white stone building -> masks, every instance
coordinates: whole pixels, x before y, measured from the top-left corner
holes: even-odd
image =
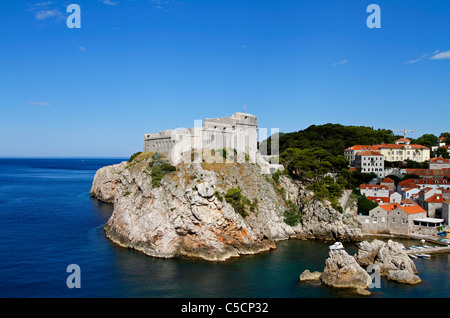
[[[355,159],[354,164],[355,168],[361,168],[362,173],[369,173],[373,172],[380,178],[384,178],[384,156],[380,152],[374,151],[363,151],[355,155]]]

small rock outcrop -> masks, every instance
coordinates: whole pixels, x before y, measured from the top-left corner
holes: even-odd
[[[414,263],[402,248],[402,245],[396,242],[390,240],[380,247],[376,256],[374,264],[380,266],[380,275],[388,275],[389,271],[396,270],[406,270],[414,274],[417,274],[417,269]]]
[[[364,241],[360,242],[357,244],[358,250],[354,257],[358,263],[362,266],[367,266],[373,264],[380,248],[385,244],[383,241],[377,240],[373,240],[372,242]]]
[[[299,278],[301,282],[304,281],[309,281],[320,280],[322,273],[317,271],[313,272],[310,272],[307,268],[300,276]]]
[[[361,265],[364,266],[373,264],[378,266],[380,271],[380,275],[385,276],[389,279],[403,283],[414,284],[420,283],[421,281],[417,275],[417,269],[413,261],[409,257],[401,244],[390,240],[386,243],[379,240],[374,240],[370,242],[365,241],[358,243],[358,251],[354,256],[355,260]]]
[[[387,275],[387,278],[390,280],[396,281],[400,283],[412,284],[413,285],[417,284],[421,282],[421,279],[416,275],[410,271],[405,269],[401,270],[390,270]]]
[[[356,262],[355,258],[350,255],[344,250],[329,251],[329,257],[326,261],[326,265],[320,279],[324,285],[337,288],[348,288],[359,289],[366,290],[372,283],[370,275]]]

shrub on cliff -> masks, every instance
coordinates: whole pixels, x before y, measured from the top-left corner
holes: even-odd
[[[131,163],[136,157],[142,153],[143,152],[137,152],[132,155],[130,157],[128,161],[128,163]]]
[[[176,167],[171,165],[167,159],[162,155],[158,153],[155,153],[152,157],[152,162],[148,165],[151,169],[152,183],[152,187],[155,188],[159,187],[161,179],[166,175],[168,174],[176,171]]]
[[[250,211],[254,212],[258,205],[258,200],[256,199],[252,202],[246,197],[242,195],[241,190],[240,188],[230,188],[225,195],[225,201],[233,206],[234,210],[238,213],[243,217],[244,217],[248,216],[247,207],[248,206],[250,210]]]
[[[291,202],[290,204],[290,208],[284,212],[284,222],[289,225],[291,226],[295,226],[299,224],[302,218],[302,212],[296,205]]]

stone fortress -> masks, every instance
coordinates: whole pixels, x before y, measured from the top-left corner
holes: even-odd
[[[282,168],[282,166],[275,164],[270,164],[264,160],[258,150],[258,126],[257,117],[248,113],[237,112],[228,117],[214,118],[208,118],[204,119],[203,124],[199,120],[194,122],[194,128],[183,128],[172,130],[167,130],[161,131],[155,134],[145,134],[144,139],[144,152],[158,152],[163,153],[174,163],[180,162],[182,154],[190,153],[193,150],[202,150],[204,149],[217,150],[225,148],[228,150],[235,150],[238,156],[247,155],[250,162],[257,163],[273,172]]]

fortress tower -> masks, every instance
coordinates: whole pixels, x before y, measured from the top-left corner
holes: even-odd
[[[191,149],[220,149],[224,148],[236,150],[238,154],[244,153],[253,157],[257,152],[257,138],[258,134],[257,117],[247,113],[236,112],[232,116],[217,118],[206,118],[203,123],[202,127],[198,127],[186,129],[169,130],[161,131],[155,134],[145,134],[144,139],[144,152],[160,152],[165,154],[170,158],[179,153],[187,151]]]

